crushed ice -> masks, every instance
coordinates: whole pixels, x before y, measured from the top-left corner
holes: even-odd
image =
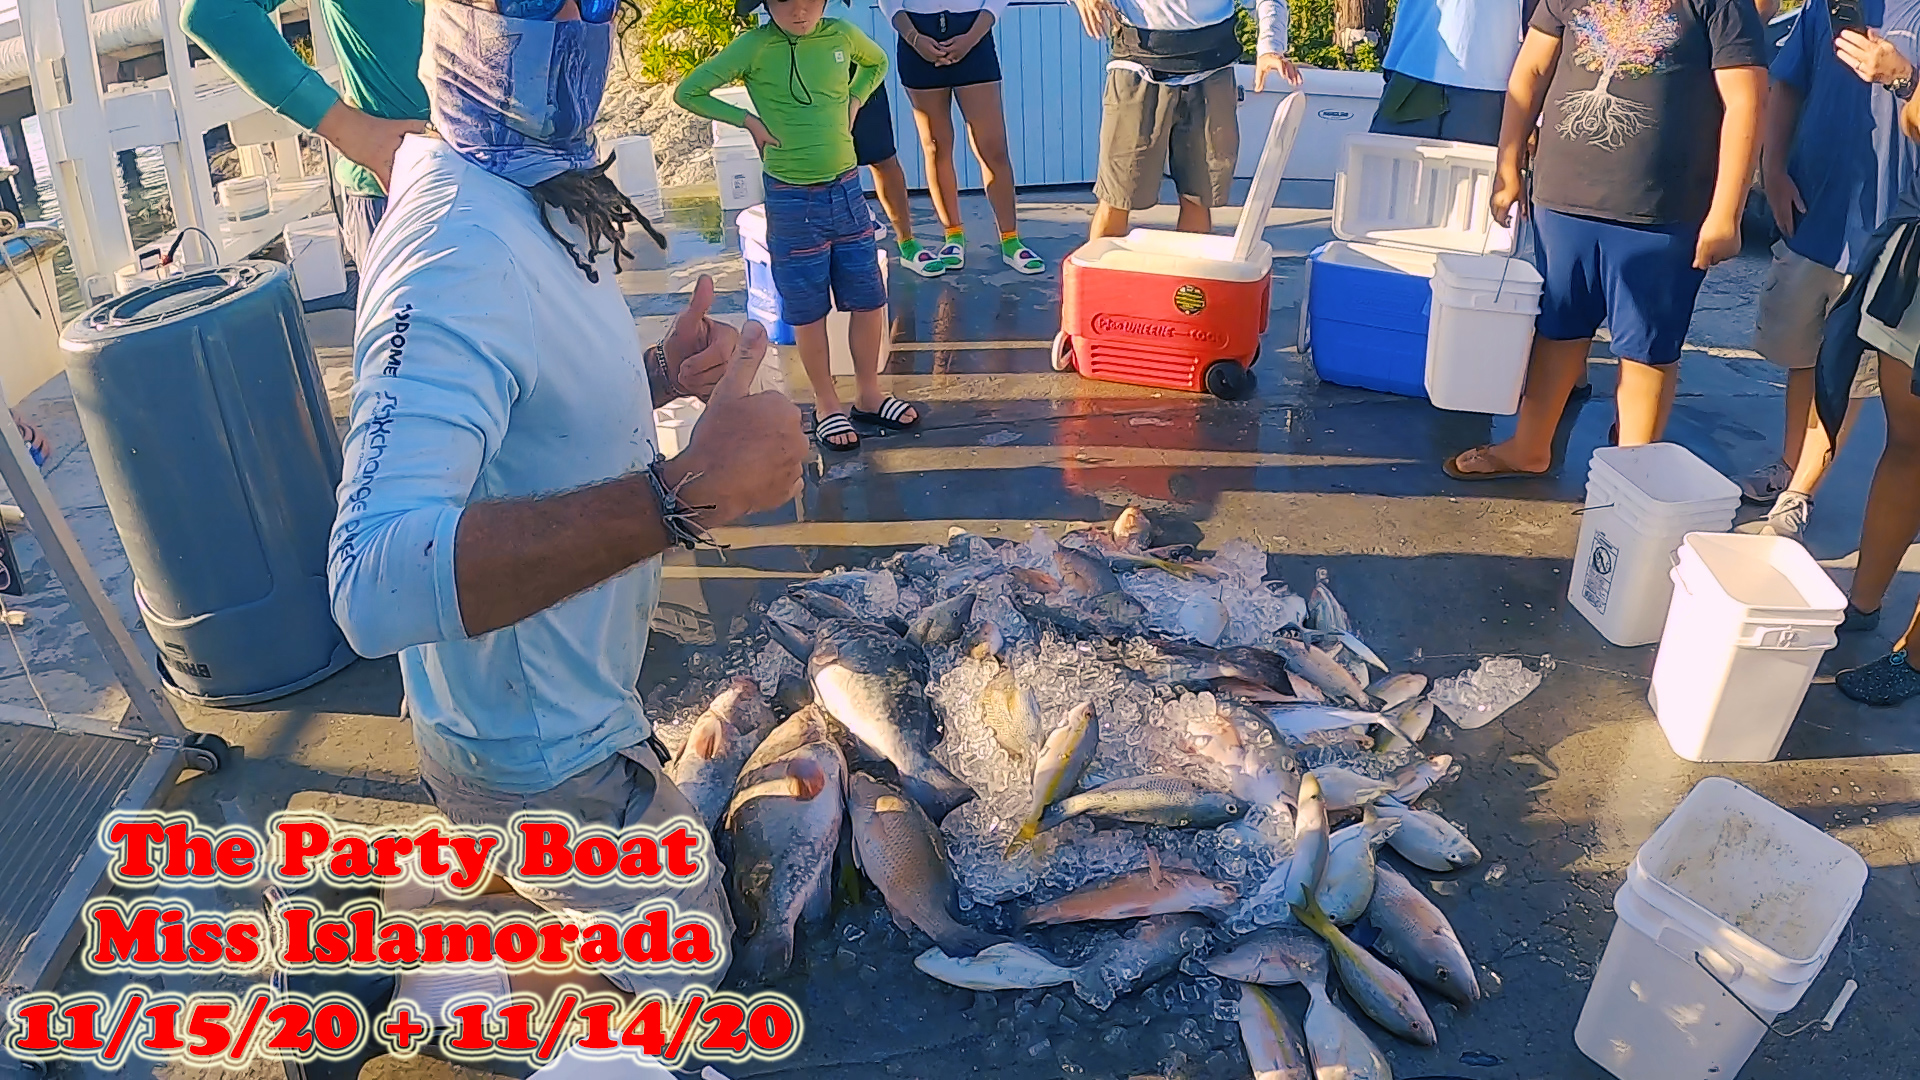
[[[1474,668],[1453,677],[1438,680],[1429,697],[1461,729],[1473,729],[1486,725],[1526,697],[1541,683],[1542,674],[1526,667],[1520,659],[1512,657],[1488,657]]]

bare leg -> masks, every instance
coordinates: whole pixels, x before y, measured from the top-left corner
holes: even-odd
[[[1781,460],[1790,465],[1807,460],[1806,445],[1810,440],[1819,442],[1818,455],[1823,456],[1829,447],[1822,427],[1813,408],[1815,380],[1814,368],[1788,370],[1785,399],[1785,426],[1783,438]],[[1795,486],[1791,489],[1810,494],[1811,489]],[[1796,481],[1800,472],[1796,469]]]
[[[1105,237],[1123,236],[1127,233],[1130,211],[1114,207],[1102,200],[1097,203],[1090,230],[1090,240]]]
[[[850,314],[849,335],[855,370],[855,403],[862,411],[873,412],[878,410],[885,397],[879,381],[880,350],[886,328],[886,308]],[[917,412],[910,407],[900,418],[903,423],[910,423],[917,419]]]
[[[957,176],[954,161],[955,133],[952,120],[953,91],[949,89],[920,90],[908,89],[907,94],[913,110],[927,164],[928,184],[936,212],[944,228],[950,229],[961,226]]]
[[[814,398],[816,424],[827,416],[844,411],[844,406],[838,395],[831,369],[831,357],[825,318],[814,322],[794,328],[796,343]],[[833,445],[852,445],[855,437],[828,438]]]
[[[1192,233],[1211,233],[1213,225],[1211,217],[1211,210],[1196,199],[1182,195],[1179,201],[1178,231]]]
[[[1808,421],[1801,440],[1801,449],[1797,461],[1788,490],[1811,496],[1822,481],[1834,458],[1847,441],[1861,411],[1863,398],[1850,399],[1837,440],[1830,442],[1825,430],[1812,406],[1811,386],[1809,386],[1807,412]]]
[[[1643,445],[1659,440],[1670,415],[1678,383],[1678,364],[1652,365],[1622,358],[1620,364],[1619,385],[1616,394],[1619,428],[1619,446],[1626,447]]]
[[[1586,369],[1592,339],[1561,341],[1535,338],[1515,433],[1511,438],[1484,451],[1468,451],[1457,459],[1460,470],[1472,473],[1517,469],[1532,472],[1545,472],[1552,464],[1552,440],[1572,389]]]
[[[954,94],[966,123],[970,143],[982,169],[988,197],[1000,233],[1017,232],[1016,195],[1015,180],[1008,150],[1000,83],[994,82],[956,88]]]
[[[1850,589],[1850,601],[1857,610],[1870,613],[1878,610],[1900,563],[1920,528],[1920,400],[1913,396],[1911,368],[1882,353],[1881,393],[1887,419],[1887,441],[1874,475],[1866,510],[1856,571]]]
[[[894,233],[899,241],[911,241],[913,237],[911,209],[905,175],[896,155],[869,167],[879,201],[888,218]]]

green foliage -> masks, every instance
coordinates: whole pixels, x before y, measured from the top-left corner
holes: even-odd
[[[1289,52],[1295,63],[1324,69],[1378,71],[1387,49],[1395,5],[1394,0],[1387,0],[1385,25],[1378,46],[1359,45],[1350,55],[1335,45],[1335,0],[1289,0],[1290,15]],[[1252,63],[1257,42],[1257,23],[1251,11],[1242,6],[1237,12],[1239,37],[1245,49],[1242,62]]]
[[[303,62],[311,67],[315,62],[315,55],[312,37],[308,34],[290,40],[290,45]]]
[[[732,0],[650,0],[644,7],[642,17],[629,33],[627,45],[639,58],[642,78],[650,82],[675,82],[714,55],[737,35],[753,26],[753,20],[736,17]]]

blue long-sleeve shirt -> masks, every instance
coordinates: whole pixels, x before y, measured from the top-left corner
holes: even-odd
[[[1900,133],[1898,119],[1903,103],[1883,86],[1865,82],[1836,56],[1831,20],[1823,3],[1804,4],[1797,22],[1770,66],[1771,79],[1796,89],[1803,101],[1786,169],[1806,208],[1786,246],[1805,258],[1844,273],[1858,271],[1855,263],[1877,225],[1889,218],[1902,195],[1920,176],[1920,148]],[[1864,0],[1862,12],[1867,24],[1878,29],[1912,63],[1920,60],[1920,0]]]
[[[653,407],[636,329],[605,256],[595,286],[544,229],[528,191],[466,162],[436,138],[409,136],[396,159],[390,207],[367,255],[358,311],[352,415],[329,561],[334,616],[356,651],[371,658],[398,653],[418,749],[456,774],[506,793],[540,792],[644,739],[650,731],[636,687],[660,577],[657,557],[501,630],[471,638],[465,633],[454,576],[457,529],[467,506],[477,502],[555,494],[631,474],[654,458]],[[554,225],[584,251],[584,237],[569,222]]]

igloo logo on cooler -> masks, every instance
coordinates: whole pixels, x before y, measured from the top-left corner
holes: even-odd
[[[1223,343],[1221,336],[1207,329],[1140,317],[1103,314],[1092,319],[1092,327],[1096,334],[1167,339],[1184,338],[1199,344],[1214,345]]]

